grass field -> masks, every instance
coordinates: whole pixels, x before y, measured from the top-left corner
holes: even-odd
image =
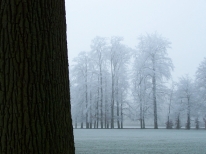
[[[173,130],[160,129],[156,130],[152,129],[147,129],[143,130],[139,129],[91,129],[74,129],[74,136],[75,142],[76,154],[206,154],[206,130],[179,130],[171,129]]]

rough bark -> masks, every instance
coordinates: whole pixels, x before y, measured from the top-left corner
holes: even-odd
[[[70,109],[70,102],[69,79],[66,34],[65,5],[64,0],[30,0],[26,1],[22,0],[1,0],[0,3],[0,140],[1,144],[0,149],[0,153],[23,154],[34,154],[38,153],[47,154],[74,154],[73,130]]]

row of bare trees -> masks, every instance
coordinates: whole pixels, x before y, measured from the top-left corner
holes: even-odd
[[[171,129],[174,125],[176,129],[181,129],[179,128],[183,127],[189,130],[192,126],[199,130],[200,126],[201,126],[206,128],[206,121],[204,120],[206,116],[205,112],[206,110],[206,102],[205,95],[206,89],[202,88],[202,86],[200,86],[199,74],[205,73],[205,71],[204,71],[200,73],[200,68],[199,66],[196,74],[196,78],[194,80],[187,75],[181,77],[178,82],[172,84],[171,88],[168,91],[168,93],[167,97],[169,101],[168,102],[168,110],[167,117],[166,128]]]
[[[113,37],[109,39],[101,37],[96,37],[92,42],[90,52],[81,52],[75,60],[74,58],[74,64],[71,68],[71,85],[72,107],[72,114],[76,129],[78,123],[81,124],[81,128],[90,128],[123,128],[123,121],[126,117],[139,122],[142,129],[146,128],[146,123],[151,126],[151,118],[153,122],[154,129],[158,129],[159,120],[161,125],[166,123],[166,128],[173,128],[174,126],[179,129],[183,126],[189,130],[193,124],[198,129],[201,123],[205,123],[204,119],[205,117],[206,105],[206,86],[204,88],[206,75],[206,62],[202,62],[197,71],[196,79],[192,80],[188,75],[181,77],[178,82],[172,82],[172,78],[171,71],[174,69],[172,61],[169,57],[167,51],[170,47],[170,43],[167,39],[156,33],[139,37],[139,41],[136,49],[129,48],[122,43],[123,38],[119,37]]]
[[[72,112],[74,123],[77,128],[77,123],[81,123],[81,128],[84,128],[84,122],[86,128],[115,128],[115,120],[118,128],[123,128],[123,107],[126,100],[126,94],[128,83],[126,76],[127,72],[126,66],[129,61],[129,50],[126,46],[121,43],[122,38],[118,37],[114,37],[109,40],[105,38],[101,37],[96,37],[92,42],[90,52],[81,52],[75,60],[71,70],[71,80],[72,108]]]
[[[128,114],[132,119],[140,121],[140,127],[145,129],[145,121],[154,118],[154,128],[157,129],[158,128],[158,124],[157,120],[166,121],[166,128],[173,128],[175,125],[175,128],[179,129],[182,127],[189,129],[193,126],[198,129],[201,124],[206,127],[206,120],[205,122],[206,112],[206,87],[204,86],[206,83],[206,59],[201,63],[197,70],[195,79],[193,79],[187,75],[182,76],[177,82],[173,82],[172,79],[171,72],[173,68],[172,60],[168,57],[167,50],[170,46],[170,42],[166,39],[157,34],[153,34],[140,37],[138,47],[136,51],[134,56],[134,60],[132,72],[132,84],[131,88],[132,90],[133,102],[129,110]]]

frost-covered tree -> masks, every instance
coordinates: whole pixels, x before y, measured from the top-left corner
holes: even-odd
[[[120,119],[122,124],[123,120],[122,122],[123,119],[122,117],[123,115],[123,103],[122,105],[125,95],[126,97],[125,90],[127,89],[125,85],[128,85],[127,82],[126,76],[125,75],[127,71],[127,65],[129,61],[130,57],[130,53],[128,48],[120,42],[124,39],[120,37],[112,37],[110,42],[111,44],[109,48],[107,57],[110,65],[111,79],[111,104],[111,128],[114,128],[115,110],[114,112],[115,106],[116,103],[116,111],[117,127],[120,128],[121,126],[120,121]]]
[[[72,111],[74,120],[77,124],[77,122],[81,122],[81,128],[83,128],[83,124],[85,120],[86,128],[90,127],[89,126],[88,116],[89,104],[89,99],[88,101],[89,94],[88,87],[89,87],[88,83],[89,73],[89,57],[87,52],[80,52],[78,56],[74,59],[75,65],[72,67],[71,72],[71,92],[72,96],[71,98],[73,103],[72,104]]]
[[[146,72],[146,75],[150,80],[152,87],[152,94],[154,117],[154,128],[158,130],[158,121],[157,108],[158,102],[157,98],[158,90],[158,86],[161,87],[163,83],[164,79],[170,79],[171,77],[171,70],[173,69],[173,65],[171,59],[168,57],[167,50],[169,48],[170,42],[166,39],[159,35],[155,33],[156,34],[146,35],[139,38],[138,50],[139,54],[142,58],[142,62],[144,67],[144,72]]]
[[[104,54],[105,53],[107,49],[107,45],[106,38],[101,37],[97,37],[92,40],[91,48],[92,52],[93,56],[92,54],[93,61],[96,66],[96,67],[98,70],[98,79],[99,85],[98,92],[97,109],[98,110],[100,104],[100,115],[101,116],[97,115],[97,129],[98,127],[98,122],[100,118],[101,129],[102,127],[103,129],[103,119],[104,121],[103,114],[103,75],[104,61],[105,61]]]
[[[191,127],[191,118],[193,109],[194,109],[196,97],[195,95],[196,95],[194,84],[191,78],[187,75],[182,77],[181,77],[178,83],[177,84],[177,98],[179,103],[181,103],[181,107],[186,113],[186,123],[185,127],[186,129],[190,129]]]
[[[140,121],[140,128],[143,129],[145,128],[145,120],[148,109],[151,108],[151,101],[152,85],[150,81],[150,75],[146,68],[149,67],[145,65],[143,55],[135,52],[134,56],[134,60],[132,72],[132,95],[134,99],[135,104],[131,107],[137,106],[137,108],[135,112],[139,112],[139,115],[137,119]]]
[[[200,64],[196,72],[196,82],[200,91],[199,91],[201,95],[202,99],[202,100],[204,103],[205,105],[206,103],[206,58],[204,58],[204,59]]]
[[[175,109],[174,111],[175,107],[176,102],[175,104],[176,98],[175,99],[176,89],[176,83],[172,82],[170,87],[167,89],[165,97],[166,97],[167,107],[168,113],[167,111],[167,116],[166,127],[167,129],[171,129],[172,128],[174,124],[172,119],[172,115],[174,115]]]
[[[113,37],[110,43],[107,42],[105,38],[100,37],[96,37],[92,42],[91,48],[91,52],[87,53],[83,52],[79,54],[77,58],[76,57],[74,61],[75,63],[72,68],[71,75],[72,103],[73,101],[72,108],[73,118],[76,122],[81,123],[81,128],[83,128],[83,122],[86,121],[86,128],[91,128],[91,124],[93,123],[95,128],[99,128],[99,121],[102,129],[105,124],[105,128],[109,128],[109,123],[111,124],[111,128],[114,128],[114,121],[117,121],[117,128],[123,128],[123,109],[125,101],[126,101],[128,85],[127,76],[127,65],[129,61],[130,56],[128,48],[121,43],[122,38],[118,37]],[[75,127],[77,126],[75,123]]]
[[[107,72],[106,69],[103,73],[103,86],[104,86],[103,90],[103,94],[104,98],[103,96],[104,106],[104,122],[105,128],[109,128],[111,117],[111,112],[110,108],[111,104],[111,82],[110,78],[111,80],[109,69]]]
[[[199,99],[198,100],[200,103],[201,108],[200,112],[201,112],[203,119],[204,124],[205,122],[205,129],[206,127],[206,111],[205,113],[206,109],[206,58],[204,58],[204,59],[200,64],[196,72],[196,82],[195,80],[197,87]]]

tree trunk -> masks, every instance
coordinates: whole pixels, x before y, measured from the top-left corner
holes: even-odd
[[[77,129],[77,122],[75,122],[75,129]]]
[[[91,130],[92,128],[92,122],[90,122],[90,126],[89,126]]]
[[[86,119],[85,124],[86,122],[86,127],[88,130],[89,126],[88,115],[88,104],[87,95],[87,91],[86,94]]]
[[[143,124],[143,129],[145,129],[145,118],[143,114],[143,120],[142,118]]]
[[[198,116],[195,120],[196,129],[199,129],[199,119]]]
[[[83,129],[84,125],[83,127],[83,122],[81,122],[81,129]]]
[[[170,100],[168,112],[168,116],[166,126],[167,129],[172,129],[172,125],[174,124],[171,123],[170,116],[171,104],[172,100],[171,102],[171,98],[170,96]]]
[[[107,129],[109,129],[109,122],[107,122]]]
[[[94,128],[96,128],[96,119],[94,122]]]
[[[98,128],[99,120],[99,107],[98,109],[99,104],[99,100],[97,100],[97,106],[96,110],[97,114],[96,121],[96,128]],[[99,90],[98,92],[98,97],[99,95]]]
[[[205,130],[206,128],[206,118],[203,118],[203,119],[205,126]]]
[[[108,116],[107,110],[108,106],[107,105],[108,101],[106,100],[108,99],[107,96],[107,81],[105,76],[105,82],[104,95],[104,101],[105,99],[104,103],[105,101],[104,106],[104,113],[105,111],[104,116],[104,120],[105,130],[107,127],[107,117],[108,119],[107,114]]]
[[[170,119],[168,114],[166,125],[166,129],[170,129]]]
[[[86,120],[85,118],[86,122],[85,120],[86,125],[86,129],[90,128],[89,127],[88,116],[88,86],[87,73],[88,73],[87,70],[87,58],[86,61],[86,68],[85,72],[86,70],[85,75],[85,101],[86,105],[85,103],[86,107],[85,109],[86,111]]]
[[[99,86],[97,89],[97,99],[96,112],[96,128],[100,127],[99,126],[99,99],[100,95],[99,92],[100,94],[99,90]],[[99,82],[99,76],[98,78],[98,84]]]
[[[187,113],[187,118],[186,129],[190,129],[190,115],[191,114]]]
[[[117,109],[117,125],[118,129],[120,129],[120,125],[119,116],[119,98],[118,94],[119,96],[118,89],[118,78],[117,80],[116,91],[116,95]]]
[[[204,121],[205,125],[205,130],[206,128],[206,121]]]
[[[84,117],[83,110],[82,108],[81,119],[81,127],[79,128],[83,129],[84,125],[83,121]]]
[[[122,94],[121,97],[121,129],[123,129],[123,107]]]
[[[112,90],[111,103],[111,129],[115,128],[114,127],[114,76],[112,73]]]
[[[156,73],[155,66],[155,58],[153,55],[153,61],[152,59],[153,65],[153,73],[154,71],[152,78],[152,82],[153,88],[152,86],[153,95],[153,99],[154,113],[154,129],[158,129],[157,114],[157,108],[156,93],[156,76],[155,71]]]
[[[143,117],[142,115],[143,115],[143,110],[142,109],[144,109],[142,108],[142,101],[140,97],[140,128],[143,129],[143,118],[142,118]],[[140,96],[141,97],[141,96]]]
[[[23,154],[34,154],[38,153],[45,154],[74,154],[74,149],[73,130],[70,109],[70,102],[69,79],[67,51],[66,33],[65,4],[65,0],[40,0],[42,1],[30,0],[26,1],[22,0],[1,0],[0,3],[0,138],[1,144],[0,153]]]
[[[105,100],[105,117],[104,117],[105,119],[104,123],[105,121],[105,128],[107,128],[107,120],[108,122],[107,117],[107,100]],[[105,99],[107,99],[106,97]]]
[[[103,87],[102,74],[102,67],[100,63],[100,112],[101,120],[100,121],[101,125],[101,129],[103,129]]]
[[[92,92],[90,90],[90,117],[89,128],[92,129],[92,124],[93,120],[92,115],[92,104],[91,106],[92,102]]]
[[[190,129],[190,99],[188,97],[188,101],[187,112],[187,118],[186,129]]]
[[[77,116],[75,119],[75,129],[77,129]]]
[[[117,99],[117,125],[118,129],[120,129],[120,125],[119,114],[119,101]]]
[[[180,123],[180,114],[177,115],[176,124],[176,129],[180,129],[181,128]]]

